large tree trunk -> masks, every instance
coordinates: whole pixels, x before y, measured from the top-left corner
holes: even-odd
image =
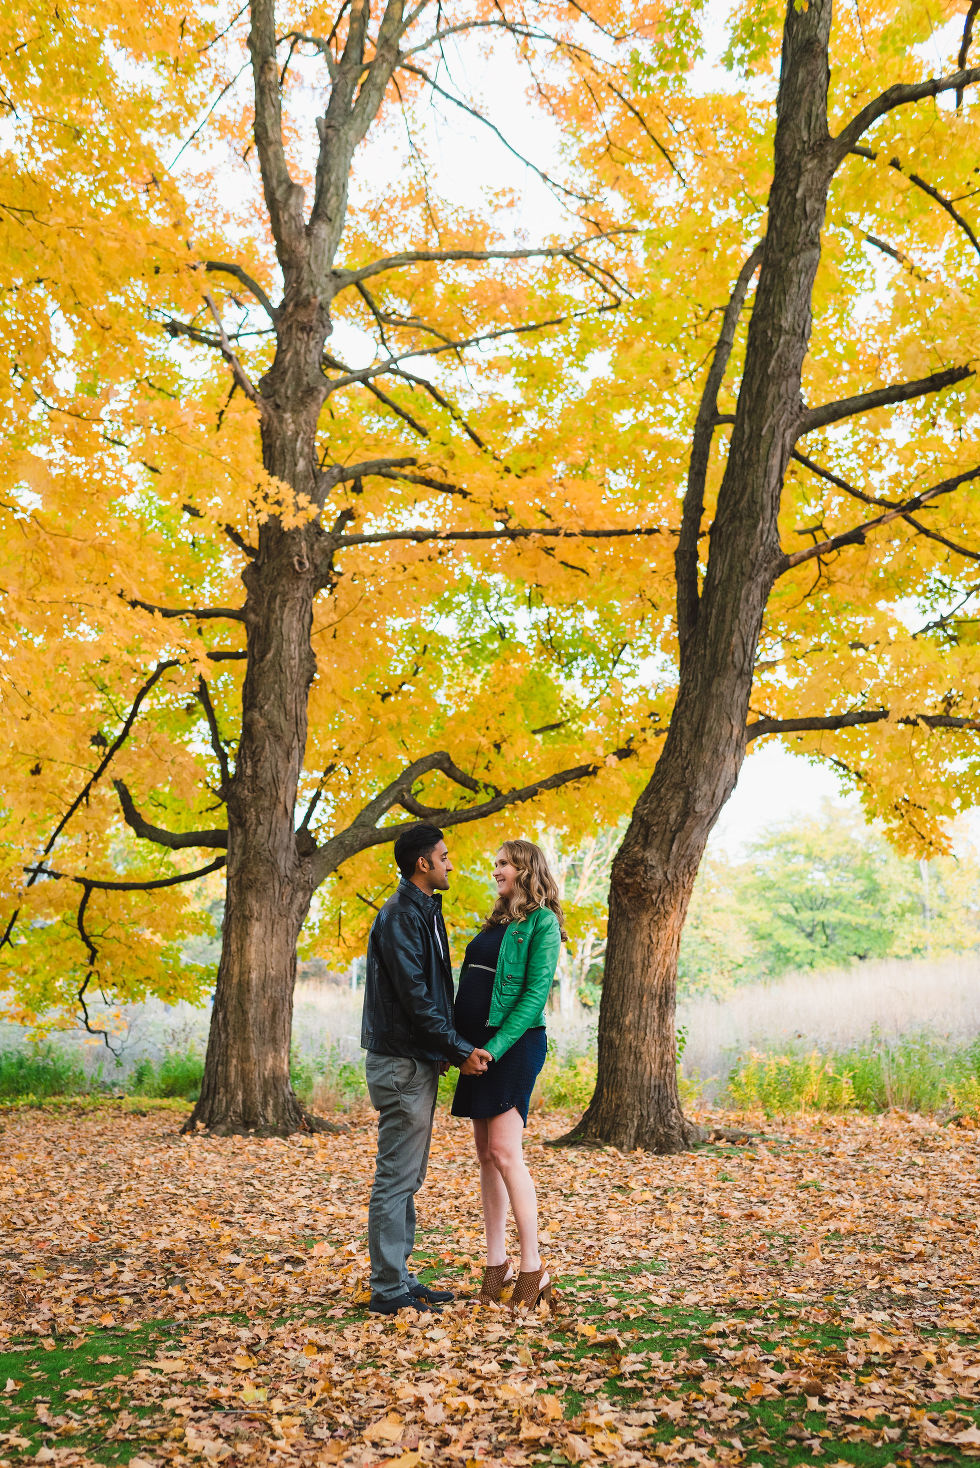
[[[811,302],[829,181],[827,107],[830,0],[815,0],[800,10],[789,0],[785,21],[769,216],[732,437],[713,525],[703,591],[696,586],[702,486],[692,471],[685,510],[692,559],[678,558],[678,603],[681,656],[678,694],[663,752],[637,806],[612,871],[608,945],[599,1025],[599,1073],[593,1102],[570,1138],[674,1153],[698,1138],[698,1130],[683,1118],[676,1078],[674,1014],[678,949],[689,898],[710,831],[734,787],[744,755],[745,730],[759,635],[781,553],[777,522],[783,479],[802,413],[801,376],[811,328]]]
[[[241,736],[235,771],[227,795],[228,827],[227,892],[220,959],[202,1091],[188,1126],[200,1123],[215,1132],[284,1135],[321,1125],[305,1112],[291,1089],[289,1062],[297,940],[315,888],[306,841],[295,832],[295,806],[306,746],[308,694],[317,667],[310,640],[323,531],[313,524],[287,531],[273,518],[263,525],[255,558],[244,573],[247,662],[243,691]],[[265,467],[284,484],[316,501],[315,431],[323,391],[313,375],[329,325],[325,314],[314,301],[309,309],[283,313],[276,361],[263,383],[262,440]]]

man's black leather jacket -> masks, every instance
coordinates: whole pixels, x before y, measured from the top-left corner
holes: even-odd
[[[459,1065],[474,1049],[453,1027],[453,984],[447,935],[438,894],[431,896],[403,877],[374,920],[368,942],[365,991],[361,1038],[362,1047],[374,1053],[424,1060],[447,1060]]]

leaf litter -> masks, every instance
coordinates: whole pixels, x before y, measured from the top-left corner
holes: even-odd
[[[0,1206],[4,1219],[0,1378],[0,1461],[65,1465],[263,1464],[406,1468],[427,1464],[763,1464],[894,1465],[967,1462],[980,1456],[980,1188],[976,1129],[902,1114],[799,1119],[742,1147],[714,1147],[678,1157],[546,1147],[542,1140],[567,1128],[567,1117],[536,1115],[526,1151],[539,1191],[544,1256],[561,1289],[558,1316],[518,1317],[473,1303],[483,1259],[477,1176],[466,1129],[438,1112],[429,1176],[420,1198],[417,1262],[459,1294],[441,1314],[381,1319],[367,1314],[366,1217],[375,1138],[370,1115],[329,1136],[273,1140],[179,1137],[173,1115],[10,1111],[0,1142]]]

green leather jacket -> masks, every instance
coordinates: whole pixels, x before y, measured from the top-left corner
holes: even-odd
[[[488,1024],[498,1028],[485,1047],[497,1060],[529,1029],[544,1024],[544,1010],[556,970],[561,944],[561,933],[557,917],[548,907],[533,909],[521,921],[511,923],[506,927],[498,959],[492,992]]]

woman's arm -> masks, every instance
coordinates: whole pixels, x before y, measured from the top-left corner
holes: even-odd
[[[550,909],[543,909],[551,920],[536,927],[529,945],[526,979],[519,998],[485,1047],[495,1059],[499,1059],[526,1031],[543,1010],[548,997],[557,967],[561,944],[560,926]]]

